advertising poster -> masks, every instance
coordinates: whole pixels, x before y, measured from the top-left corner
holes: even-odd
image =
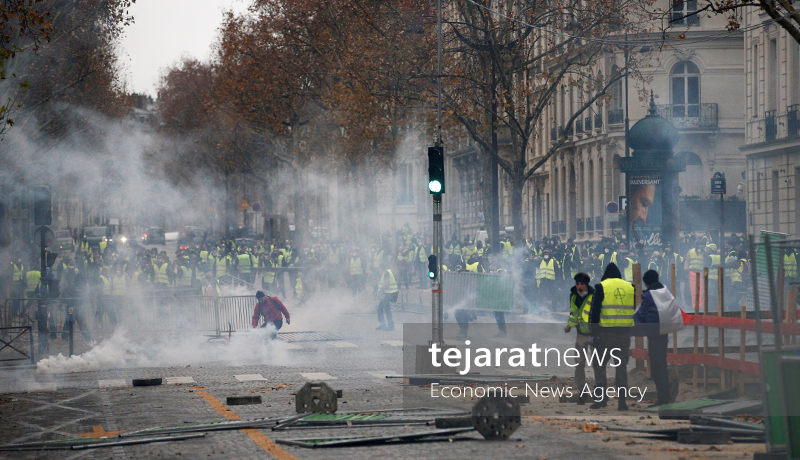
[[[661,247],[662,207],[662,198],[663,189],[662,178],[659,173],[647,172],[649,173],[628,173],[628,220],[630,240],[634,242],[641,242],[647,247]]]

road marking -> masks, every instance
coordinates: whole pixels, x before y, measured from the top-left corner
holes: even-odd
[[[98,380],[98,384],[99,388],[109,388],[128,387],[126,380],[120,379],[110,379],[108,380]]]
[[[279,460],[298,460],[298,459],[277,445],[270,439],[262,433],[256,429],[241,429],[241,431],[247,435],[261,448]],[[194,392],[203,398],[213,408],[220,414],[228,420],[232,421],[241,420],[241,417],[236,414],[229,409],[220,401],[205,391],[202,390]]]
[[[261,374],[243,374],[239,375],[234,375],[234,376],[237,380],[241,382],[254,381],[264,381],[268,380],[261,375]]]
[[[27,392],[53,391],[57,391],[57,386],[55,382],[38,382],[34,381],[28,383],[27,388]]]
[[[380,379],[385,380],[386,376],[393,375],[402,375],[402,371],[401,373],[399,373],[392,371],[386,370],[388,371],[376,371],[368,372],[366,373],[378,379]]]
[[[165,384],[189,384],[196,383],[194,379],[190,376],[177,376],[173,377],[165,377]]]
[[[309,380],[337,380],[337,377],[334,377],[326,373],[301,373],[300,375]]]
[[[93,433],[79,433],[78,436],[89,438],[93,438],[97,439],[107,437],[109,437],[125,432],[125,430],[111,431],[107,431],[101,426],[93,426]]]
[[[298,350],[303,349],[303,347],[297,344],[287,342],[287,343],[280,345],[284,348],[292,350]]]
[[[329,341],[327,343],[335,347],[340,348],[357,348],[358,346],[354,344],[344,341]]]
[[[385,340],[381,342],[391,346],[398,347],[402,347],[406,345],[406,343],[401,340]]]

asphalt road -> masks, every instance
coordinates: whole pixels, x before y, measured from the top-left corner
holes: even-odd
[[[186,341],[161,337],[137,337],[132,341],[143,345],[137,351],[122,350],[127,365],[72,373],[41,373],[32,368],[2,371],[0,382],[0,444],[76,438],[80,434],[92,436],[112,436],[115,432],[236,419],[248,419],[295,415],[294,394],[306,381],[324,381],[343,392],[338,412],[401,408],[413,395],[424,400],[428,387],[409,387],[398,379],[385,379],[386,375],[402,373],[403,342],[402,327],[392,332],[375,330],[374,300],[363,298],[346,301],[331,301],[327,312],[288,303],[294,320],[287,330],[316,330],[340,334],[341,340],[321,342],[301,342],[275,347],[256,342],[219,341],[206,344],[201,337]],[[209,433],[202,439],[73,451],[0,452],[0,459],[39,458],[69,459],[76,458],[252,458],[306,459],[411,458],[463,459],[474,456],[515,459],[568,458],[594,459],[621,458],[639,456],[603,441],[595,434],[544,423],[534,417],[524,417],[523,424],[508,441],[489,442],[473,431],[450,441],[355,447],[309,449],[276,445],[273,441],[284,438],[331,437],[363,435],[392,435],[434,429],[424,426],[318,429],[275,431],[267,429]],[[227,396],[260,395],[263,403],[257,405],[225,406]],[[132,387],[132,378],[164,377],[167,381],[160,386]],[[395,322],[425,322],[431,315],[397,312]],[[448,401],[451,408],[468,410],[475,400]],[[339,298],[347,298],[346,292],[339,292]]]

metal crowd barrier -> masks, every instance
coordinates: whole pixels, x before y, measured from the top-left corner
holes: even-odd
[[[482,274],[467,272],[443,272],[443,305],[446,310],[451,308],[482,311],[511,311],[514,307],[514,280],[512,276],[507,274]]]

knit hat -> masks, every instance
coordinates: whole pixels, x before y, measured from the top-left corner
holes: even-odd
[[[648,270],[648,271],[644,273],[642,280],[647,285],[651,285],[656,283],[659,282],[659,276],[657,271],[653,270]]]
[[[266,295],[263,291],[258,291],[256,294],[256,298],[259,300],[267,296]]]
[[[578,282],[583,283],[588,285],[590,281],[590,277],[588,274],[584,273],[577,273],[574,277],[575,282],[578,283]]]

